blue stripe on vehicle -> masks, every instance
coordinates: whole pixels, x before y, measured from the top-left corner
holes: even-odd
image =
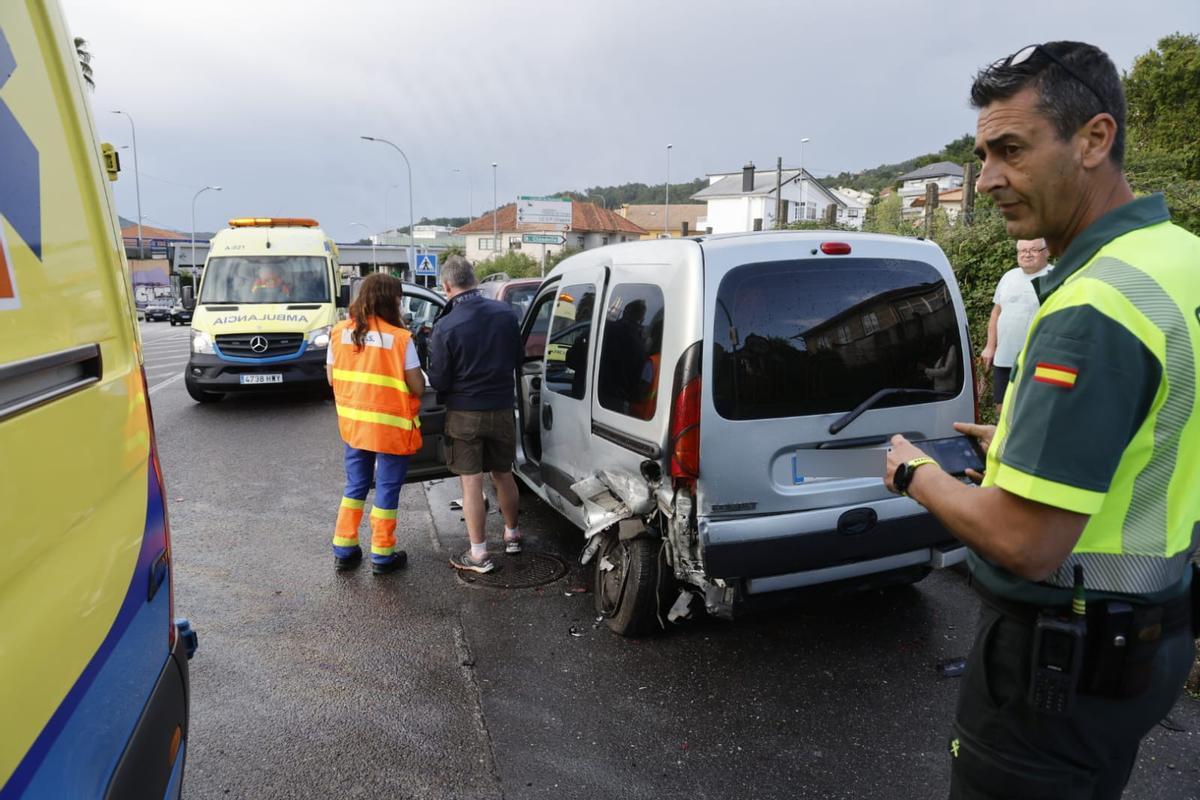
[[[309,343],[306,339],[301,345],[298,351],[287,355],[263,358],[255,358],[237,357],[224,354],[214,342],[213,346],[214,352],[217,356],[223,360],[236,363],[247,364],[274,364],[296,359],[304,354]]]
[[[105,639],[0,792],[0,800],[28,795],[52,797],[98,796],[103,793],[169,655],[167,649],[170,591],[164,584],[150,604],[146,600],[152,565],[166,545],[164,496],[151,459],[147,461],[149,491],[142,545],[126,596]]]

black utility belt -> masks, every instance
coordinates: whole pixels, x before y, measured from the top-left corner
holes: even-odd
[[[1194,575],[1192,590],[1164,603],[1153,605],[1114,600],[1094,600],[1086,603],[1086,615],[1082,618],[1073,616],[1070,607],[1045,608],[997,597],[980,584],[974,584],[985,603],[1006,616],[1030,627],[1032,662],[1030,702],[1041,710],[1051,713],[1069,713],[1075,693],[1114,698],[1138,697],[1149,688],[1153,675],[1154,662],[1163,639],[1188,629],[1197,637],[1196,622],[1200,620],[1200,575]]]

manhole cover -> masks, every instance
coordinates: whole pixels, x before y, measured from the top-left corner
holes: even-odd
[[[480,574],[456,569],[459,579],[465,583],[502,589],[512,589],[529,588],[549,584],[563,577],[568,571],[566,563],[557,557],[549,554],[527,551],[515,556],[502,555],[494,558],[497,568],[490,573]]]

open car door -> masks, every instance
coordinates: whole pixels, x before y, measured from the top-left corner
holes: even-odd
[[[425,393],[422,397],[420,418],[423,444],[422,449],[411,457],[406,482],[419,482],[451,477],[451,473],[445,465],[443,435],[446,412],[445,406],[439,403],[436,392],[427,384]],[[427,365],[429,339],[434,319],[447,302],[444,297],[428,289],[411,284],[405,283],[402,304],[402,315],[405,325],[412,334],[423,371]]]

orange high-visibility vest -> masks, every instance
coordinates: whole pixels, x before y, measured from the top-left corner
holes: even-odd
[[[362,350],[357,350],[352,339],[353,321],[343,321],[332,330],[330,345],[333,349],[333,386],[341,436],[352,447],[379,453],[410,455],[419,451],[422,444],[419,419],[420,401],[410,393],[405,380],[405,368],[420,366],[404,364],[411,335],[408,331],[373,317]]]

